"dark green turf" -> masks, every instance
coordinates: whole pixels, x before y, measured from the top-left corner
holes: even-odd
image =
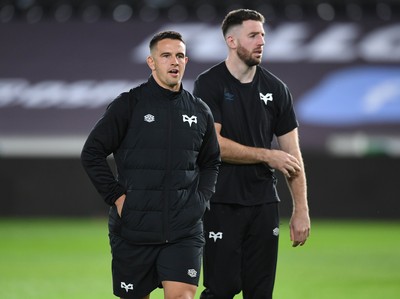
[[[280,252],[274,299],[400,299],[400,222],[354,221],[313,221],[312,234],[306,245],[300,248],[292,248],[289,239],[288,225],[286,219],[281,226]],[[114,298],[111,293],[110,255],[108,243],[106,219],[32,219],[28,220],[14,219],[0,219],[0,298],[9,299],[97,299]],[[158,290],[153,294],[152,299],[162,299],[162,291]]]

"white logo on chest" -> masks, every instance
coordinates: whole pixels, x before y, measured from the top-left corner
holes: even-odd
[[[264,96],[260,91],[259,96],[260,94],[260,100],[262,100],[265,104],[266,106],[269,100],[270,101],[271,101],[272,103],[273,99],[272,93],[266,93]]]
[[[155,121],[155,117],[153,115],[149,114],[148,114],[144,116],[144,121],[145,121],[149,123],[150,123]]]
[[[183,117],[183,122],[188,122],[190,127],[191,127],[192,123],[196,123],[197,125],[197,117],[193,115],[194,116],[189,117],[188,115],[182,115]]]

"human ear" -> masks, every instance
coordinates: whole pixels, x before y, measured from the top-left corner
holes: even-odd
[[[236,42],[235,38],[231,35],[230,35],[226,37],[226,42],[229,48],[236,48]]]
[[[155,66],[153,57],[152,56],[148,56],[146,60],[147,64],[152,71],[156,70],[155,69]]]

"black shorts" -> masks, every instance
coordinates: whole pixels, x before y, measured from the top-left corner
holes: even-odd
[[[113,292],[115,296],[126,298],[142,298],[150,293],[156,288],[161,286],[161,281],[176,281],[194,285],[198,285],[201,265],[202,253],[204,242],[203,234],[198,236],[181,240],[175,243],[158,245],[138,245],[130,243],[116,235],[110,234],[110,244],[112,252],[112,264]]]
[[[276,269],[278,247],[279,225],[279,216],[278,203],[271,203],[254,206],[246,206],[223,204],[211,204],[211,209],[205,213],[204,223],[206,240],[203,269],[204,275],[204,284],[209,294],[214,294],[209,298],[232,298],[242,290],[244,298],[272,298]]]

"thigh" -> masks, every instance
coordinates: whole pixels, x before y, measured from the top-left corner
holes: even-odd
[[[272,294],[275,280],[279,235],[279,212],[277,202],[270,204],[266,204],[254,207],[252,211],[248,216],[249,222],[247,237],[243,245],[243,292],[244,298],[258,299],[263,298],[272,298]]]
[[[192,237],[183,239],[177,242],[163,246],[163,249],[161,250],[157,259],[157,270],[160,282],[173,281],[196,286],[198,285],[201,267],[201,260],[203,251],[204,241],[203,235],[199,235]]]
[[[231,298],[241,290],[241,283],[242,247],[242,243],[244,222],[243,215],[246,207],[222,204],[212,204],[210,210],[206,212],[204,220],[206,243],[204,251],[203,272],[204,270],[204,285],[214,297],[225,298]]]
[[[159,249],[157,246],[141,246],[132,244],[115,235],[110,235],[110,242],[112,254],[112,266],[113,292],[115,296],[123,298],[130,298],[137,299],[145,297],[152,291],[158,287],[159,280],[158,279],[155,264]]]

